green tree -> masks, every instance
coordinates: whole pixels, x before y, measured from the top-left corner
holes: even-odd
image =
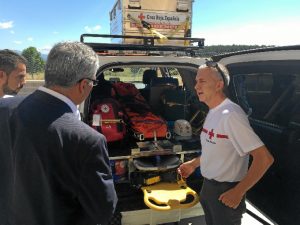
[[[45,63],[41,56],[40,51],[39,53],[35,47],[28,47],[22,51],[22,55],[26,58],[28,62],[27,65],[27,69],[28,73],[30,73],[32,77],[36,73],[43,72],[45,64]]]

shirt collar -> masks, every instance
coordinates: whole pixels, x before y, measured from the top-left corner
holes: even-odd
[[[15,97],[13,95],[4,95],[3,98]]]
[[[39,90],[49,94],[59,99],[67,104],[71,109],[75,116],[79,118],[80,120],[80,115],[79,111],[77,107],[70,99],[63,95],[57,92],[42,86],[41,86],[37,89]]]
[[[217,110],[223,106],[229,103],[231,101],[227,98],[225,98],[221,103],[214,108],[209,110],[209,112],[213,112]]]

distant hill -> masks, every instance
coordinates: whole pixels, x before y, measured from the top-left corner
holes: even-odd
[[[200,50],[199,52],[199,56],[205,57],[209,57],[211,56],[220,54],[225,53],[240,51],[252,49],[262,48],[267,47],[273,47],[275,46],[267,45],[214,45],[210,46],[204,46],[204,49]]]

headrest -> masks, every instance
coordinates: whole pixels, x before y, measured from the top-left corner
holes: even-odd
[[[153,79],[157,78],[157,72],[155,70],[147,69],[149,70],[145,70],[143,74],[143,82],[144,84],[148,84],[149,85]]]

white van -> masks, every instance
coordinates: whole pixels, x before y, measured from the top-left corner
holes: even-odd
[[[94,40],[98,38],[125,38],[124,36],[92,35],[81,35],[81,41],[92,47],[99,55],[100,66],[98,72],[98,79],[104,86],[96,86],[87,100],[80,107],[83,120],[95,128],[103,126],[102,130],[98,128],[99,132],[103,131],[105,123],[100,124],[98,119],[93,116],[101,108],[95,108],[99,100],[122,95],[114,88],[116,83],[132,84],[148,105],[148,111],[160,117],[165,123],[170,136],[157,136],[157,132],[153,131],[153,137],[143,136],[131,127],[132,122],[126,112],[118,113],[115,125],[121,126],[124,132],[117,141],[109,141],[108,148],[114,174],[116,188],[119,198],[117,210],[111,224],[160,224],[174,222],[180,223],[184,218],[190,218],[204,215],[200,204],[191,207],[157,211],[149,208],[144,201],[144,195],[141,188],[153,183],[157,183],[166,178],[160,173],[164,161],[164,169],[173,163],[179,163],[190,159],[201,153],[201,146],[199,140],[199,135],[208,107],[199,101],[194,90],[195,78],[198,67],[205,62],[204,58],[196,57],[204,44],[204,39],[187,39],[197,44],[189,46],[156,45],[156,37],[134,37],[143,40],[142,44],[102,44]],[[229,90],[229,97],[243,108],[248,115],[251,125],[274,156],[275,162],[260,182],[248,192],[247,199],[276,224],[300,224],[300,181],[300,78],[300,46],[289,46],[259,49],[214,56],[210,59],[225,64],[230,73],[231,79]],[[202,182],[201,171],[197,170],[186,182],[188,186],[196,192],[200,191]],[[179,120],[187,121],[191,126],[191,134],[176,132],[174,125]],[[150,160],[152,164],[143,172],[137,159]],[[168,162],[167,156],[173,156],[172,162]],[[258,219],[262,224],[270,224],[265,221]],[[170,167],[168,172],[177,167]],[[151,71],[152,75],[148,75],[147,71]],[[120,109],[125,110],[121,103]],[[93,41],[87,41],[92,36]],[[164,208],[165,204],[157,206]],[[148,168],[156,168],[156,171]]]

